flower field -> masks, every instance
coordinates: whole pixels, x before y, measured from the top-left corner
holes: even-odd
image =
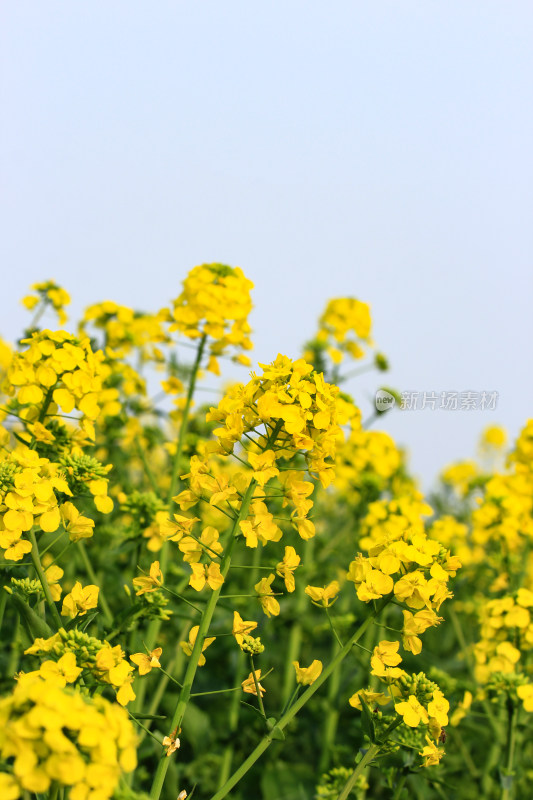
[[[373,368],[378,389],[388,361],[374,346],[370,308],[362,299],[339,298],[328,301],[315,331],[304,332],[301,352],[290,357],[273,353],[269,364],[252,364],[251,283],[239,268],[207,263],[190,270],[177,297],[165,309],[142,313],[108,300],[88,307],[79,322],[68,319],[69,294],[51,281],[35,285],[25,299],[29,325],[17,343],[0,342],[0,677],[0,800],[186,800],[355,800],[520,799],[530,797],[533,780],[531,726],[533,707],[533,419],[512,444],[499,426],[485,429],[477,460],[444,466],[439,487],[426,499],[410,474],[403,450],[380,428],[380,411],[365,419],[344,386],[361,369]],[[209,394],[208,375],[221,376],[232,361],[243,377]]]

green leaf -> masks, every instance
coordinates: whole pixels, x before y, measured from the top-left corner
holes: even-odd
[[[10,594],[11,598],[28,630],[33,639],[40,637],[43,638],[50,638],[54,633],[42,617],[41,617],[31,608],[27,604],[20,596],[8,590]]]
[[[374,743],[376,739],[374,720],[370,709],[364,700],[360,695],[359,698],[361,703],[362,721],[362,727],[364,732],[369,738],[372,743]]]
[[[283,731],[277,725],[271,730],[270,735],[271,739],[279,741],[284,741],[285,739],[285,735]]]

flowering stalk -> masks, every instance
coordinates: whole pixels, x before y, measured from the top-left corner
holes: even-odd
[[[352,774],[338,796],[337,800],[346,800],[349,796],[358,778],[366,768],[379,753],[382,745],[381,744],[373,743],[366,752],[355,768]]]
[[[241,697],[239,693],[235,692],[232,697],[228,718],[228,731],[230,735],[229,741],[224,750],[220,771],[218,788],[224,785],[230,774],[231,767],[234,751],[234,735],[238,726],[239,714],[241,707]],[[250,592],[257,582],[263,546],[258,545],[255,549],[253,555],[252,569],[250,571],[249,586]],[[245,671],[246,655],[240,647],[238,653],[238,658],[235,670],[236,680],[237,685],[241,684],[245,676]]]
[[[295,619],[290,631],[289,640],[287,651],[282,699],[282,708],[287,704],[292,694],[295,680],[295,674],[293,662],[299,659],[302,640],[302,627],[301,620],[305,611],[308,601],[305,591],[306,582],[303,580],[299,580],[296,585],[296,598],[294,614]],[[314,546],[314,539],[310,539],[305,542],[303,560],[304,565],[312,563],[312,558]]]
[[[97,577],[83,542],[81,539],[78,543],[79,551],[81,555],[83,563],[89,578],[93,584],[98,584]],[[98,599],[101,606],[106,623],[111,627],[113,623],[113,616],[101,586],[100,587]]]
[[[391,597],[385,597],[377,607],[359,627],[335,657],[319,676],[281,717],[270,732],[263,738],[248,757],[221,788],[212,796],[211,800],[223,800],[231,790],[244,776],[270,746],[276,737],[292,720],[300,710],[312,697],[319,688],[332,674],[344,659],[351,651],[354,645],[364,634],[389,601]]]
[[[510,800],[513,794],[513,768],[516,737],[517,710],[514,702],[509,699],[507,705],[508,715],[506,768],[502,778],[502,789],[501,800]]]
[[[207,339],[206,333],[200,339],[195,361],[192,368],[186,401],[183,412],[172,469],[171,479],[168,502],[169,506],[169,516],[172,516],[174,509],[174,499],[179,479],[179,471],[185,438],[189,420],[189,414],[198,374],[200,367]],[[168,556],[168,542],[165,542],[161,550],[160,559],[161,568],[164,574]]]
[[[33,529],[29,531],[29,537],[32,545],[31,554],[32,561],[40,581],[45,597],[48,606],[50,610],[55,623],[58,629],[62,627],[63,624],[60,616],[52,597],[49,585],[41,564],[38,547],[34,531]]]
[[[200,339],[195,360],[191,373],[186,401],[180,426],[172,469],[171,482],[168,501],[170,518],[172,515],[175,504],[173,498],[176,493],[176,489],[178,482],[179,470],[189,418],[189,414],[197,378],[207,339],[205,333]],[[146,646],[151,650],[157,641],[161,625],[161,618],[151,620],[146,637]],[[159,557],[161,572],[165,575],[168,558],[169,542],[165,541],[162,546]],[[136,708],[142,708],[147,683],[142,682],[137,693]],[[141,460],[145,463],[145,459],[141,456]]]
[[[337,800],[346,800],[349,796],[358,778],[378,754],[386,742],[390,733],[397,727],[403,723],[403,719],[399,718],[392,722],[385,731],[378,742],[373,742],[356,766],[352,774],[339,794]]]
[[[202,651],[204,640],[208,632],[212,617],[216,607],[223,584],[217,588],[213,590],[203,612],[187,669],[183,681],[183,687],[180,693],[179,699],[170,724],[170,728],[179,730],[188,704],[199,661]],[[256,481],[252,479],[246,491],[238,514],[233,523],[225,550],[221,560],[220,571],[224,579],[229,571],[236,534],[239,530],[239,521],[246,519],[251,500],[256,487]],[[150,795],[151,800],[158,800],[161,792],[170,760],[162,753],[154,778]]]

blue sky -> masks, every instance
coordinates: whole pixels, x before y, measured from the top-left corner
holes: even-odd
[[[385,381],[403,391],[498,390],[497,411],[390,413],[381,424],[409,449],[413,468],[427,486],[446,462],[473,454],[478,433],[490,422],[503,422],[514,437],[531,412],[532,275],[533,142],[533,6],[528,2],[311,2],[85,2],[17,2],[0,7],[1,151],[0,246],[4,277],[1,334],[12,339],[27,319],[19,301],[32,282],[53,277],[72,293],[74,311],[103,298],[154,311],[178,294],[183,275],[197,263],[216,261],[240,266],[255,283],[253,323],[258,361],[270,361],[280,352],[296,356],[329,297],[352,295],[372,304],[375,340],[394,365]],[[350,384],[354,395],[367,408],[374,387],[382,380],[377,374]]]

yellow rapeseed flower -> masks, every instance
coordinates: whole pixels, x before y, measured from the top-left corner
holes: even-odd
[[[320,675],[324,666],[321,661],[315,659],[308,668],[300,667],[298,660],[292,662],[295,669],[297,683],[304,685],[311,685]]]
[[[137,588],[136,595],[139,596],[143,594],[156,591],[163,583],[163,575],[160,566],[159,561],[155,561],[150,565],[149,575],[135,578],[132,581],[135,588]]]
[[[98,601],[99,587],[95,585],[88,585],[83,587],[81,583],[77,581],[70,593],[63,598],[63,603],[61,612],[62,616],[67,616],[73,620],[78,614],[82,616],[86,614],[88,610],[97,607]]]
[[[181,641],[180,646],[185,654],[190,657],[192,654],[193,649],[199,630],[199,625],[192,627],[189,633],[189,639],[187,642]],[[202,652],[214,642],[216,637],[206,637],[203,642],[202,649],[198,662],[198,666],[202,666],[207,662]]]
[[[138,666],[139,674],[141,677],[147,674],[154,668],[160,668],[161,666],[159,659],[162,653],[162,648],[160,647],[154,649],[147,654],[143,653],[137,653],[129,657],[131,661]]]
[[[242,688],[245,693],[249,693],[257,696],[257,691],[254,678],[254,673],[256,678],[261,698],[266,691],[259,682],[261,677],[261,669],[256,669],[253,674],[251,671],[249,675],[242,683]]]
[[[324,587],[307,586],[304,593],[307,594],[315,604],[325,607],[329,607],[335,600],[340,590],[340,586],[337,580],[331,581],[331,583]]]

